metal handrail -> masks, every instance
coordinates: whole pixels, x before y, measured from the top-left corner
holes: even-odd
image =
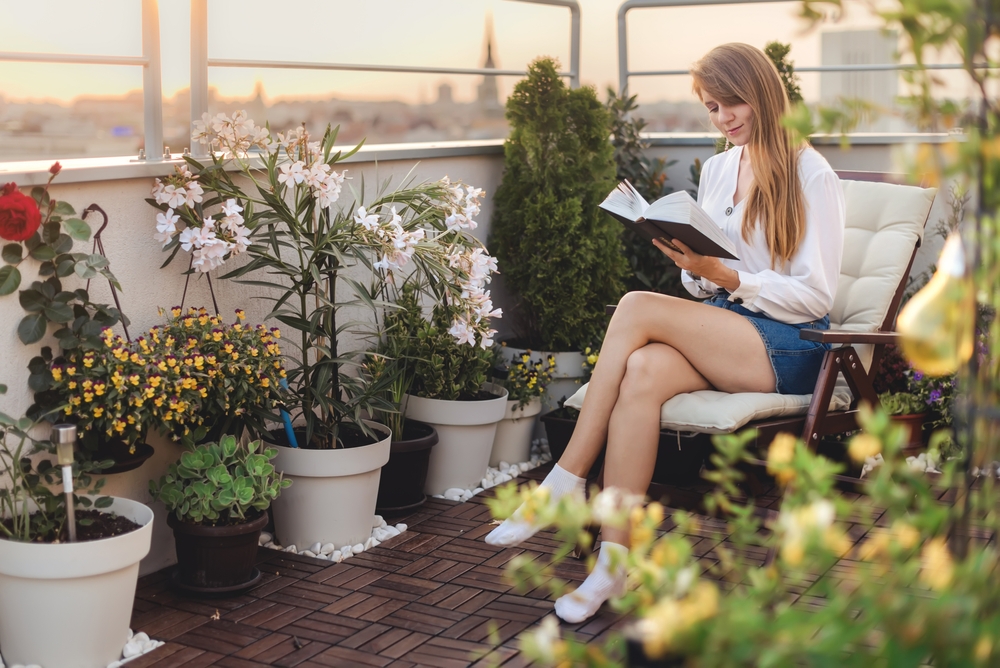
[[[624,96],[628,88],[628,78],[634,76],[669,76],[686,75],[690,73],[689,69],[675,70],[656,70],[630,71],[628,68],[626,15],[630,10],[640,8],[653,8],[764,3],[779,2],[787,2],[793,0],[627,0],[618,8],[618,47],[619,93]],[[931,64],[919,66],[915,64],[886,63],[878,64],[843,65],[796,67],[795,72],[855,72],[923,69],[938,70],[953,70],[964,69],[965,65],[957,63]],[[983,64],[975,64],[974,67],[987,67]]]
[[[58,54],[23,52],[0,52],[0,61],[77,64],[141,66],[143,71],[144,125],[145,153],[148,161],[163,161],[163,136],[160,43],[158,0],[142,0],[142,36],[143,56],[119,56]]]
[[[289,69],[444,74],[496,76],[524,76],[527,72],[520,70],[505,70],[482,68],[425,67],[415,66],[331,63],[208,58],[208,23],[207,0],[191,0],[191,125],[208,111],[208,67]],[[565,7],[569,9],[571,14],[570,70],[566,72],[560,72],[559,76],[570,78],[570,86],[577,89],[580,85],[580,54],[581,12],[578,0],[509,0],[511,1]],[[194,157],[205,157],[209,154],[206,146],[199,145],[191,147]]]

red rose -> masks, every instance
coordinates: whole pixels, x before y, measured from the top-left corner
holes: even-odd
[[[4,186],[3,194],[0,198],[0,238],[12,241],[24,241],[30,238],[41,225],[41,214],[34,200],[20,192],[12,182]]]

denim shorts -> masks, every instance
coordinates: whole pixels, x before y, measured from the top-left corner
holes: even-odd
[[[724,308],[745,317],[757,330],[764,344],[776,378],[776,392],[783,394],[803,395],[812,393],[815,385],[825,352],[830,349],[831,345],[800,339],[799,332],[803,329],[829,330],[829,316],[809,322],[798,324],[788,324],[777,321],[761,313],[755,312],[728,300],[729,293],[721,293],[704,301],[708,305]]]

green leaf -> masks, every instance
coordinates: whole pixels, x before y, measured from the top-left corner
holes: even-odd
[[[73,249],[73,240],[67,234],[60,234],[57,238],[53,245],[54,250],[58,253],[66,253]]]
[[[9,264],[18,264],[23,258],[23,250],[21,245],[17,243],[5,244],[0,254],[5,262]]]
[[[89,240],[92,232],[90,226],[84,221],[80,219],[74,218],[63,221],[63,226],[72,238],[82,241],[86,241]]]
[[[18,336],[22,343],[27,345],[39,341],[44,335],[46,331],[47,321],[45,317],[42,313],[34,313],[26,316],[22,319],[18,327]]]
[[[0,269],[0,296],[7,295],[12,293],[19,288],[21,281],[21,275],[18,269],[13,266],[5,266]]]
[[[53,259],[57,254],[55,249],[51,246],[47,244],[40,244],[31,250],[30,253],[31,257],[40,261],[45,261]]]
[[[64,201],[57,201],[54,209],[54,213],[60,216],[66,217],[75,215],[75,209],[71,205]]]
[[[61,231],[60,224],[55,222],[47,222],[42,227],[42,241],[47,244],[53,244],[57,239]]]
[[[51,301],[45,297],[40,291],[34,289],[30,289],[19,292],[19,301],[21,306],[25,311],[32,312],[36,312],[40,311]]]
[[[58,323],[65,323],[73,320],[73,312],[71,307],[65,304],[54,303],[44,309],[44,314],[50,321]]]

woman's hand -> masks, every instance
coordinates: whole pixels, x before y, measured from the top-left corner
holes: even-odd
[[[688,271],[696,276],[700,276],[723,288],[732,291],[738,288],[740,284],[738,272],[724,265],[719,258],[701,255],[695,252],[678,239],[674,238],[670,242],[683,252],[677,252],[659,240],[653,240],[654,245],[669,258],[680,268]]]

